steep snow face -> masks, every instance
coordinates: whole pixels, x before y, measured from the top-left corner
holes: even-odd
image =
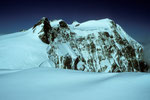
[[[32,28],[28,30],[23,32],[19,32],[7,35],[0,36],[0,69],[24,69],[34,67],[39,67],[40,64],[48,59],[46,51],[46,49],[48,45],[42,42],[39,38],[37,34],[33,34],[33,32]],[[35,33],[38,33],[41,28],[39,25],[35,31]]]
[[[49,45],[48,52],[50,61],[54,63],[56,68],[63,68],[87,71],[98,72],[127,72],[146,71],[148,67],[145,67],[145,63],[143,61],[143,47],[137,42],[129,36],[126,33],[118,24],[115,24],[112,20],[108,19],[103,19],[101,20],[93,20],[82,23],[75,22],[71,25],[67,25],[64,21],[60,20],[50,21],[49,24],[51,28],[47,33],[43,31],[43,38],[45,35],[47,36],[49,41]],[[43,29],[44,31],[44,26]]]

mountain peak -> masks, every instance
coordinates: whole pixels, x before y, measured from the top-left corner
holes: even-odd
[[[48,18],[44,17],[43,17],[37,22],[39,23],[37,23],[33,26],[33,30],[36,26],[42,25],[40,24],[44,24],[44,22],[49,22]]]
[[[49,18],[43,17],[38,23],[33,26],[33,33],[35,33],[39,34],[39,36],[40,39],[45,43],[49,44],[49,40],[48,39],[49,36],[48,35],[50,31],[52,28],[48,19]],[[42,33],[40,34],[38,33]]]
[[[112,20],[107,18],[106,19],[98,20],[92,20],[81,23],[75,22],[69,26],[65,21],[61,20],[50,21],[49,22],[47,18],[42,18],[44,19],[40,22],[44,21],[40,27],[39,28],[41,31],[38,32],[39,36],[40,39],[45,43],[49,44],[49,48],[47,52],[48,52],[49,58],[53,63],[54,66],[58,68],[62,68],[80,70],[86,71],[103,72],[126,72],[144,71],[148,70],[143,60],[143,47],[138,42],[133,39],[117,24]]]

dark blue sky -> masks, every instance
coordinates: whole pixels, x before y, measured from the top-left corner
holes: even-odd
[[[66,21],[67,23],[71,23],[75,20],[81,22],[92,19],[97,19],[108,18],[112,19],[117,23],[122,26],[125,31],[130,35],[137,40],[141,41],[148,40],[150,35],[150,2],[147,0],[5,0],[0,2],[0,34],[6,34],[18,31],[22,29],[27,29],[33,26],[39,20],[44,16],[49,18],[50,20],[57,19],[62,19]]]

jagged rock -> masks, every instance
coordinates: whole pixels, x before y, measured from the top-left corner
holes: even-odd
[[[71,69],[72,65],[72,59],[70,55],[68,53],[66,56],[65,54],[64,61],[64,68],[67,69]]]
[[[68,28],[68,25],[64,22],[66,21],[61,21],[59,22],[60,26],[60,27],[67,28]]]
[[[149,69],[148,68],[143,60],[143,46],[138,43],[125,33],[123,29],[117,24],[113,21],[109,19],[102,19],[104,20],[90,21],[89,21],[82,23],[77,27],[76,28],[76,23],[71,24],[73,25],[68,25],[63,21],[61,20],[51,21],[50,25],[47,23],[43,24],[47,26],[52,26],[47,28],[46,29],[42,37],[44,37],[43,41],[49,41],[48,57],[54,63],[57,68],[71,69],[87,71],[88,72],[129,72],[146,71]],[[46,40],[44,39],[47,38]]]
[[[33,29],[42,24],[42,22],[43,24],[45,20],[49,20],[47,18],[43,17],[38,23],[33,26]]]
[[[41,25],[43,22],[40,20],[38,23],[33,26],[33,29],[39,25]]]
[[[141,72],[147,72],[149,69],[149,67],[147,63],[143,61],[140,61],[139,63],[141,67],[142,65],[141,70]]]
[[[40,36],[39,34],[39,37],[44,43],[49,44],[48,38],[47,38],[45,34],[41,34]]]
[[[43,31],[44,33],[39,35],[39,37],[44,43],[49,44],[49,40],[48,40],[50,35],[50,31],[52,28],[50,25],[50,23],[48,19],[48,18],[43,17],[38,23],[33,26],[34,32],[35,30],[35,28],[40,25],[43,24],[43,27],[40,32]]]
[[[49,23],[48,18],[45,18],[44,23],[44,27],[43,25],[44,31],[44,32],[47,36],[49,32],[51,29],[52,29],[50,25],[50,21]]]
[[[74,65],[74,69],[77,70],[77,65],[79,62],[79,58],[78,56],[75,60]]]

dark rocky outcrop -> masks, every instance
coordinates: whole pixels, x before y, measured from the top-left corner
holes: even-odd
[[[75,27],[77,27],[81,24],[76,24]]]
[[[68,26],[65,21],[60,21],[59,23],[60,27],[64,28],[68,28]]]
[[[76,58],[74,64],[74,69],[77,70],[78,70],[77,65],[78,64],[80,60],[80,56]]]
[[[43,30],[44,33],[40,35],[39,36],[39,37],[44,43],[49,44],[49,40],[48,39],[50,35],[50,30],[51,32],[52,28],[48,19],[48,18],[43,17],[38,23],[33,26],[33,30],[34,29],[39,25],[43,24],[44,25],[42,30],[41,31]]]
[[[149,68],[148,64],[144,61],[140,61],[139,63],[141,67],[140,66],[140,71],[142,72],[146,72],[150,69]]]
[[[43,28],[44,32],[45,33],[39,36],[43,42],[49,44],[49,40],[48,40],[50,33],[51,28],[52,29],[50,25],[50,23],[48,19],[49,18],[42,19],[45,21],[43,21],[44,25]]]
[[[72,65],[72,60],[71,56],[67,54],[66,56],[65,54],[64,61],[64,68],[67,69],[71,69]]]

